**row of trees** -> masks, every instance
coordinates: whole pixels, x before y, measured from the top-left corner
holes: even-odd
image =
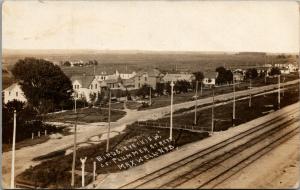
[[[88,62],[82,63],[84,62],[80,63],[73,63],[74,66],[82,66],[93,65],[97,66],[98,65],[98,61],[96,60],[89,60]],[[66,62],[61,62],[61,65],[66,66],[71,66],[71,62],[69,61],[64,61]]]

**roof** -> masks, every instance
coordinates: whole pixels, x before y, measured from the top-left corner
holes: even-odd
[[[147,76],[156,77],[160,76],[161,72],[157,69],[147,69],[149,70],[144,70],[140,71],[135,75],[137,76],[141,76],[146,73],[149,75]]]
[[[77,80],[82,86],[82,88],[88,88],[90,84],[91,84],[95,77],[94,75],[75,75],[77,76],[72,76],[71,79],[72,83]]]
[[[193,80],[191,79],[195,76],[193,74],[189,74],[173,73],[167,73],[163,78],[164,81],[173,81],[171,80],[175,81],[184,80],[188,81]]]
[[[15,87],[19,87],[21,86],[17,83],[15,83],[11,85],[5,89],[3,90],[6,91],[10,91],[14,89]]]
[[[204,73],[203,71],[204,78],[216,78],[217,74],[217,72],[213,71],[205,71]]]

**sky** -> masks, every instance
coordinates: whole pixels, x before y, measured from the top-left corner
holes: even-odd
[[[84,49],[107,50],[143,50],[166,51],[224,51],[233,52],[244,51],[267,52],[291,52],[295,53],[299,52],[299,11],[298,4],[293,1],[217,1],[210,2],[206,1],[87,1],[12,1],[8,0],[3,3],[2,14],[2,48],[7,49]]]

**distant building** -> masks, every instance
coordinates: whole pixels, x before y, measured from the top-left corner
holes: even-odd
[[[120,72],[117,70],[116,71],[116,75],[120,77],[122,79],[128,79],[133,78],[136,74],[136,72],[134,71],[130,72],[126,71]]]
[[[157,69],[151,69],[147,71],[141,71],[136,74],[134,78],[135,80],[135,88],[137,89],[141,87],[146,84],[147,85],[151,86],[153,89],[157,89],[156,88],[157,83],[160,83],[163,76],[161,72]]]
[[[95,76],[80,75],[81,76],[72,76],[71,79],[74,92],[76,92],[76,98],[85,98],[87,102],[90,102],[90,95],[94,93],[98,94],[99,91],[101,94],[101,86],[97,79],[96,80]]]
[[[13,84],[7,88],[3,90],[4,96],[4,102],[5,104],[10,101],[16,100],[24,102],[27,102],[27,100],[25,96],[23,90],[22,92],[21,86],[17,83],[15,83]]]
[[[216,80],[217,76],[218,73],[213,71],[208,71],[204,72],[204,77],[203,81],[202,81],[205,86],[211,86],[216,84]]]
[[[195,78],[196,77],[192,74],[186,73],[167,73],[167,74],[163,76],[162,81],[162,82],[166,83],[167,82],[175,81],[173,82],[180,81],[186,81],[191,83]]]

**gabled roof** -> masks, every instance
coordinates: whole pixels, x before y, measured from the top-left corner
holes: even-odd
[[[216,78],[217,74],[217,72],[213,71],[205,71],[204,73],[203,71],[204,78]]]
[[[149,70],[144,70],[140,71],[135,75],[137,76],[141,76],[146,73],[149,75],[147,76],[153,77],[157,77],[161,75],[161,72],[157,69],[147,69]]]
[[[15,83],[11,85],[5,89],[3,90],[6,91],[10,91],[14,89],[15,87],[19,87],[21,86],[17,83]]]
[[[94,75],[78,75],[76,76],[72,76],[71,79],[72,83],[77,80],[80,84],[81,84],[82,88],[89,88],[90,83],[91,84],[95,77]]]

